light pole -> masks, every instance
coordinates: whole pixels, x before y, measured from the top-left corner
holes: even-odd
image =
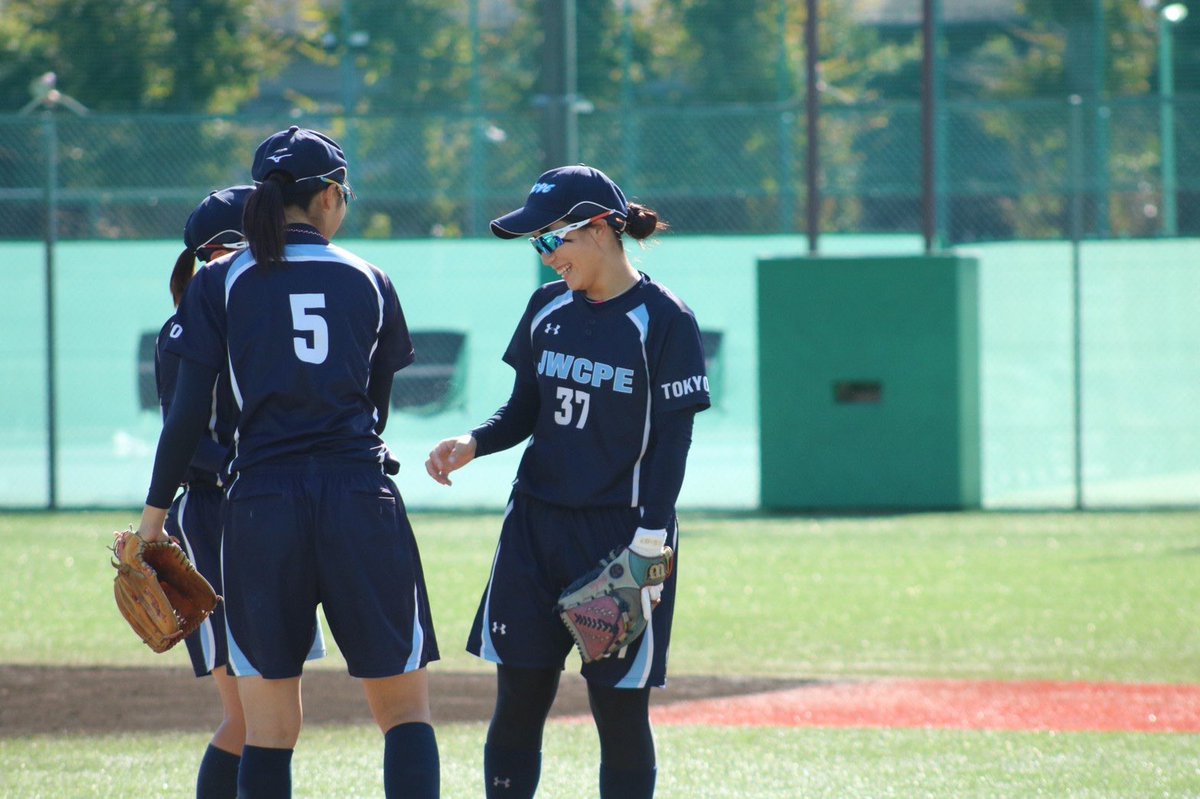
[[[1160,92],[1160,121],[1162,188],[1162,235],[1175,237],[1178,233],[1177,206],[1174,101],[1173,26],[1183,21],[1188,16],[1188,8],[1182,3],[1172,3],[1162,7],[1158,12],[1159,24],[1158,72]]]

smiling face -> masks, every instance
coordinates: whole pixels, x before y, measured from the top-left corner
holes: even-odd
[[[602,223],[594,222],[586,226],[559,233],[562,242],[551,253],[541,253],[542,262],[557,273],[573,291],[583,291],[590,296],[595,286],[602,267],[602,253],[599,243]],[[538,235],[562,231],[566,226],[557,223],[540,231]]]
[[[542,263],[556,272],[571,291],[582,291],[589,300],[603,302],[621,294],[639,281],[640,275],[626,256],[622,242],[616,231],[603,220],[594,219],[582,227],[565,226],[560,222],[539,231],[538,236],[554,232],[561,241],[550,253],[541,252]]]

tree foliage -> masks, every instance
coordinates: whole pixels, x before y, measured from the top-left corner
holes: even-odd
[[[45,72],[55,72],[61,88],[88,108],[100,111],[164,110],[194,112],[231,111],[252,97],[260,77],[285,65],[287,37],[279,33],[262,7],[239,0],[6,0],[0,20],[0,46],[6,56],[0,64],[0,107],[14,111],[30,100],[30,83]]]
[[[483,22],[473,37],[467,4],[430,0],[346,0],[339,2],[264,0],[4,0],[0,17],[0,103],[14,111],[29,100],[29,82],[46,71],[57,72],[62,87],[90,108],[108,111],[230,112],[251,109],[262,78],[308,63],[327,70],[329,82],[349,81],[350,112],[386,113],[395,109],[453,107],[471,100],[473,78],[480,81],[484,103],[493,108],[526,108],[540,90],[543,60],[542,0],[472,1]],[[639,100],[657,103],[768,103],[798,95],[803,83],[803,4],[787,0],[576,0],[579,92],[601,108],[615,105],[626,88]],[[1110,95],[1144,92],[1154,83],[1157,10],[1130,0],[1023,0],[1012,22],[974,30],[960,25],[945,31],[948,97],[1065,96],[1094,80],[1095,10],[1105,12],[1101,86]],[[831,102],[918,96],[920,87],[920,31],[914,28],[880,30],[854,23],[851,3],[822,3],[821,76]],[[1180,25],[1181,43],[1200,37],[1200,25]],[[1180,62],[1197,64],[1195,48],[1180,47]],[[306,86],[288,87],[302,103]]]

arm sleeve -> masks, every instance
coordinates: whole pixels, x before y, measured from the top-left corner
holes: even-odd
[[[166,322],[156,341],[154,366],[156,383],[163,419],[168,417],[174,398],[181,360],[177,355],[169,354],[165,356],[163,351],[168,339],[168,332],[174,323],[174,316]],[[224,465],[228,452],[228,446],[217,441],[210,435],[203,435],[190,464],[195,469],[219,474]]]
[[[518,372],[510,399],[485,422],[471,431],[476,441],[476,457],[482,456],[507,449],[525,440],[533,433],[540,407],[539,391],[536,379],[524,376]]]
[[[690,407],[699,413],[710,406],[709,387],[706,373],[702,340],[696,320],[688,309],[676,313],[660,328],[661,334],[654,337],[651,349],[652,394],[655,414]]]
[[[414,347],[401,304],[393,284],[383,272],[373,267],[379,289],[383,298],[383,321],[379,336],[379,345],[373,357],[371,380],[374,381],[378,369],[388,371],[392,374],[413,363],[416,357]]]
[[[659,412],[654,416],[653,425],[655,444],[647,469],[646,481],[641,526],[647,529],[665,529],[674,514],[676,502],[683,483],[687,455],[691,444],[694,418],[698,408],[693,406],[676,410]]]
[[[368,386],[368,396],[375,406],[378,420],[375,427],[376,435],[382,435],[387,423],[390,408],[391,392],[394,381],[395,372],[385,365],[376,362],[373,366]]]
[[[174,397],[160,436],[146,504],[158,508],[169,508],[188,466],[197,451],[197,446],[206,429],[213,387],[219,371],[185,358],[181,363]]]

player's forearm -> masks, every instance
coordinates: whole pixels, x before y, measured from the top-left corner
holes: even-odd
[[[523,380],[518,377],[514,383],[513,392],[507,403],[485,422],[470,432],[476,442],[475,458],[507,449],[524,441],[532,434],[535,427],[540,404],[536,382],[532,380]]]
[[[390,408],[391,394],[395,373],[381,367],[372,369],[367,389],[368,396],[376,408],[377,420],[375,431],[377,435],[381,435],[386,425]]]
[[[167,538],[164,528],[168,509],[158,508],[147,504],[143,509],[142,515],[136,533],[148,542],[163,540]]]
[[[146,505],[161,509],[169,507],[188,466],[197,450],[197,445],[206,430],[212,387],[217,375],[216,370],[185,360],[181,366],[174,399],[159,440]]]
[[[653,417],[654,445],[646,464],[646,478],[641,526],[650,530],[665,529],[675,512],[675,507],[684,479],[687,455],[691,443],[694,417],[694,409],[689,408],[657,414]]]

